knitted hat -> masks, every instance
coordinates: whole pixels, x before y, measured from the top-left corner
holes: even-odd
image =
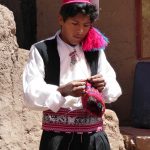
[[[90,0],[63,0],[62,4],[63,2],[63,5],[66,4],[79,2],[87,3],[91,3]]]
[[[94,115],[102,117],[101,116],[104,114],[105,110],[105,105],[103,97],[101,93],[99,93],[99,91],[92,86],[91,83],[87,82],[86,84],[85,93],[82,97],[82,100],[83,108],[89,112],[90,113]]]
[[[62,5],[68,4],[71,3],[78,3],[79,2],[91,4],[96,6],[98,15],[99,13],[99,0],[62,0]]]

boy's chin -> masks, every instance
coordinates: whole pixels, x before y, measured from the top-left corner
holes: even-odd
[[[71,45],[74,46],[78,45],[82,42],[80,41],[78,42],[72,42]]]
[[[80,42],[71,42],[73,43],[68,43],[69,45],[74,46],[78,45]]]

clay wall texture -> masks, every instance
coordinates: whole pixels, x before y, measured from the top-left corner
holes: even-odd
[[[36,0],[0,0],[0,4],[5,6],[10,9],[13,13],[16,25],[16,31],[17,41],[19,45],[19,47],[26,49],[29,49],[34,42],[36,42]]]
[[[142,48],[143,56],[145,57],[149,57],[150,59],[150,48],[149,50],[150,44],[149,40],[150,38],[150,18],[149,20],[150,16],[149,10],[150,6],[150,1],[148,0],[143,0],[142,3],[142,37],[143,39],[142,44]]]

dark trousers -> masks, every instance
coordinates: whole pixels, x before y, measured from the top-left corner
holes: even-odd
[[[71,133],[59,133],[47,131],[43,131],[41,139],[40,148],[39,150],[110,150],[110,147],[109,142],[107,136],[104,131],[97,132],[93,133],[85,133],[81,134]]]

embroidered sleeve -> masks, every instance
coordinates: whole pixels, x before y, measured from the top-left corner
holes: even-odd
[[[42,110],[42,111],[50,109],[56,113],[65,102],[65,98],[61,96],[61,95],[57,90],[58,87],[54,85],[48,84],[44,81],[44,75],[45,77],[44,68],[44,64],[42,59],[38,51],[37,50],[34,46],[32,46],[29,55],[29,59],[25,67],[23,74],[23,85],[24,99],[25,103],[28,107],[33,109],[36,110]]]

